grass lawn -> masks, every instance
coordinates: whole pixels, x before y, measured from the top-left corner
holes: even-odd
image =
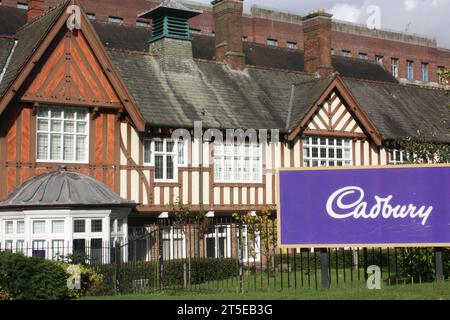
[[[434,283],[428,284],[424,284],[385,286],[380,290],[369,290],[362,287],[350,287],[334,288],[327,290],[304,289],[268,290],[251,291],[244,294],[225,292],[198,291],[170,291],[162,293],[135,295],[112,296],[96,297],[87,297],[82,299],[89,300],[450,300],[450,282],[440,284]]]

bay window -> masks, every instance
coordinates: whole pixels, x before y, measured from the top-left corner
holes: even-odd
[[[262,171],[261,150],[260,145],[256,144],[243,143],[241,144],[236,143],[232,144],[226,143],[216,143],[214,153],[214,176],[216,182],[237,183],[260,183],[262,179]]]
[[[346,166],[352,166],[352,145],[350,139],[317,137],[307,137],[304,141],[303,153],[304,155],[304,167],[323,167]]]
[[[155,169],[155,181],[177,181],[178,167],[187,165],[187,141],[155,138],[156,139],[144,139],[143,145],[144,145],[144,164],[154,165]]]
[[[85,109],[65,108],[59,107],[45,107],[39,109],[37,115],[37,136],[36,140],[37,144],[37,161],[60,162],[65,162],[88,163],[88,111]]]

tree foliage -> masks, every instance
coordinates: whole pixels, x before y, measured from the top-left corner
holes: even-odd
[[[256,243],[256,238],[259,237],[260,241],[260,253],[265,256],[268,260],[272,261],[272,268],[274,263],[275,249],[277,242],[277,231],[276,220],[272,216],[273,209],[271,207],[267,207],[260,215],[254,215],[250,213],[242,214],[236,213],[232,215],[239,223],[246,226],[248,239],[252,243]],[[248,257],[256,257],[257,253],[254,247],[248,247]],[[240,241],[241,245],[242,241]]]

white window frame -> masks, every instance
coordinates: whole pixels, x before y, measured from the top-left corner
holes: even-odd
[[[361,60],[367,60],[367,56],[368,57],[367,53],[360,52],[358,55],[358,58]]]
[[[22,2],[17,2],[17,6],[16,4],[17,9],[22,10],[28,10],[29,8],[29,4]]]
[[[64,234],[65,232],[65,228],[66,228],[65,224],[65,220],[64,219],[60,220],[54,219],[56,220],[51,220],[51,233],[54,234]],[[57,229],[55,232],[55,227],[54,229],[55,223],[62,223],[62,228],[63,226],[62,232],[57,232]]]
[[[262,152],[263,146],[259,142],[258,145],[247,143],[238,144],[237,142],[231,144],[224,142],[226,143],[214,143],[214,181],[217,183],[245,183],[253,183],[258,184],[262,183],[263,177],[262,171],[263,167]],[[225,178],[226,162],[226,158],[231,162],[231,176],[229,179]],[[249,159],[249,179],[244,179],[244,173],[245,161],[248,156]],[[258,174],[258,179],[254,179],[254,174]],[[246,153],[245,148],[250,148],[248,154]],[[258,173],[254,172],[257,164]],[[256,147],[258,150],[256,155],[254,151]],[[220,175],[216,170],[221,170]],[[258,159],[259,163],[254,164]],[[239,178],[235,177],[239,174]],[[236,172],[239,168],[239,173]]]
[[[341,55],[343,57],[350,57],[351,55],[351,51],[349,50],[341,50],[340,56]]]
[[[375,58],[375,62],[380,65],[384,65],[383,64],[384,57],[381,55],[376,55]]]
[[[260,233],[259,231],[255,232],[255,237],[254,241],[255,247],[255,255],[253,256],[249,256],[249,252],[248,247],[250,239],[248,237],[248,229],[247,225],[243,225],[241,230],[242,234],[243,242],[243,251],[242,258],[243,262],[251,263],[252,262],[259,262],[261,258],[261,238]],[[239,258],[241,258],[241,254],[240,251],[241,247],[239,241],[240,241],[239,234],[239,228],[236,229],[238,253]]]
[[[425,62],[422,62],[421,65],[421,81],[424,82],[429,82],[429,64]]]
[[[150,142],[150,162],[144,160],[144,165],[147,165],[155,167],[155,182],[174,182],[178,181],[178,168],[183,167],[187,167],[188,163],[188,140],[175,140],[168,138],[144,138],[143,143],[143,152],[145,155],[146,149],[146,144]],[[155,156],[158,155],[163,155],[163,179],[156,179],[156,169]],[[173,160],[174,172],[173,179],[167,179],[167,156],[172,156]],[[155,142],[160,142],[163,141],[163,151],[155,151]],[[172,152],[167,152],[167,142],[174,142],[174,147]],[[182,144],[184,149],[182,155],[179,154],[179,148]],[[180,163],[180,156],[182,157],[183,163]]]
[[[51,249],[51,254],[52,260],[59,260],[60,258],[60,256],[64,256],[68,254],[68,248],[65,247],[65,241],[61,239],[52,239],[51,242],[51,246],[50,251]],[[62,246],[58,245],[55,249],[55,243],[61,244],[62,242]]]
[[[36,220],[32,220],[32,226],[31,224],[32,230],[31,230],[32,235],[45,235],[47,232],[47,221],[44,219],[34,219]],[[42,232],[36,232],[35,229],[35,224],[37,223],[43,223],[44,227],[44,231]]]
[[[291,49],[297,49],[297,44],[296,42],[288,41],[287,40],[286,47],[286,48]]]
[[[14,220],[6,220],[4,223],[4,234],[7,235],[13,235],[14,233]],[[11,226],[10,233],[9,231],[7,227],[7,226]]]
[[[90,220],[81,218],[75,218],[77,219],[73,219],[72,225],[73,223],[72,229],[73,227],[73,233],[74,235],[83,234],[89,233],[88,228],[88,220],[90,223]],[[77,222],[78,221],[84,221],[84,230],[83,232],[77,231],[75,231],[75,222]]]
[[[17,220],[16,223],[16,234],[21,235],[25,233],[25,221],[23,220]],[[19,230],[19,224],[22,225],[22,230]]]
[[[389,149],[388,153],[389,159],[389,164],[394,165],[398,165],[407,163],[408,161],[406,156],[404,150],[397,149],[393,148],[394,149]],[[396,156],[398,155],[399,157]]]
[[[309,136],[304,139],[303,144],[303,167],[340,167],[337,163],[342,161],[342,167],[351,166],[353,165],[353,161],[352,157],[353,153],[351,139],[346,138],[332,137],[323,137]],[[321,149],[326,149],[326,157],[321,157]],[[338,150],[342,150],[342,158],[338,158],[337,155]],[[313,149],[317,149],[317,157],[313,157]],[[332,148],[334,151],[334,157],[330,157],[330,151]],[[342,142],[340,146],[338,144],[338,139]],[[326,144],[320,144],[325,139]],[[315,161],[317,161],[318,166],[314,166]],[[346,152],[347,150],[348,157],[346,157]],[[309,165],[308,166],[307,161],[310,161]],[[324,165],[323,162],[327,162]]]
[[[110,16],[108,18],[108,23],[122,25],[124,21],[124,19],[122,17]]]
[[[399,76],[399,59],[397,58],[391,58],[391,74],[396,78],[400,77]]]
[[[21,239],[17,239],[15,245],[16,254],[17,253],[21,253],[25,254],[26,253],[25,250],[26,250],[25,245],[25,240]],[[20,243],[20,248],[19,246]]]
[[[5,240],[5,245],[4,250],[7,251],[11,251],[12,253],[14,246],[14,241],[12,240]]]
[[[276,39],[271,38],[267,38],[266,44],[270,46],[274,46],[277,47],[278,45],[278,40]]]
[[[86,109],[80,109],[69,107],[49,106],[41,107],[49,112],[46,117],[39,115],[39,110],[36,116],[36,162],[53,163],[74,163],[85,164],[89,163],[89,153],[90,145],[89,141],[90,133],[90,122],[89,111],[86,112],[86,116],[84,120],[78,120],[78,111],[81,110],[86,111]],[[60,160],[51,160],[51,134],[61,134]],[[69,136],[69,135],[74,137],[74,160],[64,160],[64,136]],[[47,157],[44,159],[39,157],[39,134],[47,134]],[[86,142],[85,159],[81,160],[76,160],[77,152],[78,137],[86,137]],[[64,132],[64,126],[65,122],[74,122],[74,133],[68,133]],[[61,121],[61,132],[53,132],[51,129],[51,125],[52,121]],[[86,123],[86,129],[85,133],[77,133],[77,124],[82,122]],[[39,120],[43,120],[48,122],[48,131],[39,130]],[[75,119],[64,119],[64,113],[68,110],[75,112]],[[56,109],[61,111],[61,118],[52,118],[51,111]]]
[[[214,229],[211,227],[208,228],[207,232],[204,237],[205,239],[205,258],[208,252],[208,247],[207,249],[208,244],[207,240],[212,238],[215,240],[214,247],[215,248],[214,253],[214,258],[231,258],[231,225],[213,225]],[[225,249],[224,247],[225,252],[223,257],[219,256],[219,243],[220,239],[225,239]],[[221,228],[225,228],[223,232],[219,232]]]
[[[163,242],[169,240],[169,257],[164,257],[164,260],[175,260],[182,259],[186,258],[186,234],[183,228],[175,227],[170,227],[168,228],[164,228],[162,231],[162,240]],[[177,240],[182,240],[182,244],[181,255],[178,251],[176,256],[175,257],[174,246],[174,241]]]
[[[412,81],[414,80],[414,62],[410,60],[407,60],[407,80]]]

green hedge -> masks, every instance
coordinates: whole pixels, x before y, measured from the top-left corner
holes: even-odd
[[[67,275],[63,267],[55,262],[35,257],[25,257],[24,255],[7,252],[0,252],[0,287],[3,293],[5,293],[9,299],[20,300],[49,300],[66,299],[68,296],[67,279]]]
[[[210,281],[222,280],[239,275],[238,260],[225,258],[194,258],[190,260],[190,278],[189,275],[189,259],[180,260],[164,261],[163,266],[163,277],[159,278],[159,265],[158,261],[146,262],[133,262],[123,263],[118,270],[115,264],[91,267],[97,272],[102,275],[104,281],[102,290],[97,290],[96,294],[113,295],[116,291],[117,280],[119,280],[120,286],[122,293],[148,292],[154,290],[159,289],[161,284],[165,288],[177,288],[185,286],[201,284]]]

